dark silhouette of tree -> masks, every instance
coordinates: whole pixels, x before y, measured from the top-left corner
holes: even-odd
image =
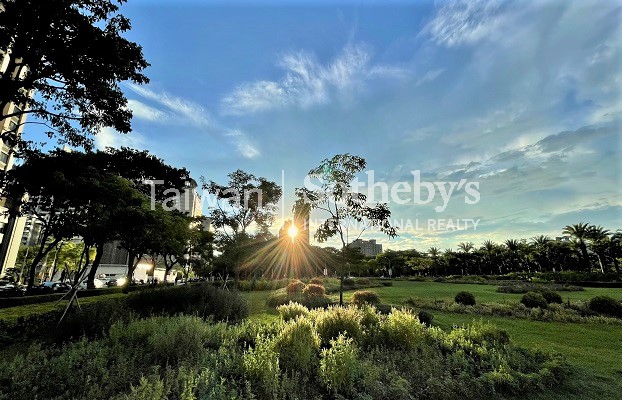
[[[127,107],[127,101],[119,86],[121,81],[130,81],[140,84],[149,82],[142,72],[148,65],[143,56],[141,47],[121,36],[130,29],[130,21],[119,12],[119,5],[125,0],[56,0],[52,1],[30,0],[3,0],[4,11],[0,11],[0,51],[9,55],[6,73],[0,75],[0,109],[4,110],[10,102],[20,105],[20,109],[1,116],[2,120],[27,113],[37,116],[47,128],[49,137],[57,137],[59,142],[89,148],[93,145],[91,135],[97,134],[102,127],[111,127],[122,133],[129,133],[132,113]],[[26,144],[14,134],[18,127],[12,131],[2,133],[1,139],[12,144]]]
[[[590,225],[586,223],[580,223],[572,225],[568,225],[563,229],[562,233],[568,235],[575,240],[575,242],[580,252],[584,268],[589,272],[591,268],[589,260],[589,255],[587,249],[587,242],[591,237],[592,230]]]

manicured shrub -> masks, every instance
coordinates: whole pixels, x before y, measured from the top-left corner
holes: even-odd
[[[520,303],[529,308],[534,308],[538,307],[542,309],[546,309],[548,305],[546,300],[542,294],[534,292],[529,292],[522,296]]]
[[[393,282],[391,281],[383,280],[382,282],[381,280],[381,285],[387,287],[391,287],[393,286]]]
[[[459,304],[465,305],[469,305],[471,306],[476,304],[475,296],[471,293],[466,291],[460,291],[455,297],[455,302]]]
[[[545,299],[548,305],[549,304],[553,303],[560,304],[563,302],[561,295],[553,291],[549,290],[543,290],[540,292]]]
[[[323,346],[327,346],[330,342],[330,340],[335,339],[341,334],[348,336],[356,341],[360,341],[362,337],[362,329],[361,325],[362,315],[360,311],[354,307],[330,307],[325,310],[315,310],[314,315],[316,329],[321,339]]]
[[[296,302],[291,302],[284,305],[277,306],[277,310],[282,318],[286,322],[290,320],[295,319],[300,316],[306,316],[309,314],[309,310],[304,306]]]
[[[335,339],[330,341],[330,347],[326,349],[322,350],[320,362],[320,378],[323,384],[329,389],[336,393],[346,395],[351,394],[354,390],[354,386],[361,372],[361,366],[357,354],[357,349],[351,338],[348,338],[341,334]]]
[[[310,321],[304,318],[300,318],[289,322],[281,332],[274,338],[274,349],[278,354],[280,369],[287,371],[299,371],[308,372],[315,367],[320,345],[320,340]]]
[[[324,284],[323,279],[319,277],[315,277],[311,279],[309,283],[311,284],[322,285]]]
[[[303,290],[305,286],[305,284],[301,281],[297,279],[292,281],[287,285],[286,292],[289,294],[302,293]]]
[[[351,287],[356,285],[356,281],[352,278],[347,277],[343,279],[343,285],[346,286]]]
[[[598,296],[591,299],[588,304],[589,309],[597,313],[615,317],[622,318],[622,303],[619,301],[607,296]]]
[[[271,307],[277,307],[281,305],[287,304],[290,302],[290,298],[287,292],[277,291],[277,292],[271,293],[266,301],[267,305]]]
[[[420,310],[418,314],[418,318],[420,322],[428,326],[432,325],[433,318],[433,314],[427,311],[423,310]]]
[[[380,298],[377,293],[369,290],[365,290],[361,291],[356,291],[353,295],[352,299],[352,303],[358,306],[365,304],[376,304],[380,303]]]
[[[321,285],[311,283],[305,287],[302,292],[304,297],[324,297],[326,294],[326,289]]]
[[[362,286],[367,286],[371,285],[371,282],[369,278],[360,278],[356,279],[356,284]]]

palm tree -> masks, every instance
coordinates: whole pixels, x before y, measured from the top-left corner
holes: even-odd
[[[497,244],[490,240],[484,241],[480,250],[484,253],[484,259],[489,268],[491,274],[494,274],[494,268],[495,264],[498,264],[499,273],[502,274],[501,263],[498,262],[498,248]]]
[[[607,263],[607,255],[610,245],[609,231],[605,229],[601,226],[591,226],[590,229],[591,230],[590,234],[591,248],[592,252],[596,255],[602,273],[604,274],[605,270],[603,262]]]
[[[470,270],[470,253],[474,248],[474,244],[471,242],[462,242],[458,244],[458,247],[461,252],[461,258],[466,266],[467,272]],[[464,268],[461,267],[461,270],[463,276],[464,274]]]
[[[441,250],[436,247],[431,247],[428,251],[428,255],[432,258],[435,274],[436,277],[438,275],[437,270],[438,262],[438,258],[440,255],[440,251]]]
[[[592,235],[592,228],[589,224],[585,223],[578,223],[580,224],[568,225],[563,229],[562,233],[570,236],[575,239],[575,243],[579,248],[584,265],[588,272],[591,268],[590,265],[586,242],[591,239]]]
[[[531,249],[532,250],[530,255],[539,268],[540,271],[542,271],[544,265],[550,264],[549,258],[550,246],[552,239],[545,235],[541,235],[531,238]]]

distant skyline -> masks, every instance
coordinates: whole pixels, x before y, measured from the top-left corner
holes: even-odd
[[[620,27],[622,7],[614,1],[552,1],[352,2],[223,2],[164,0],[131,0],[120,9],[133,22],[128,38],[141,44],[151,66],[146,72],[151,84],[123,86],[134,114],[132,134],[123,136],[106,128],[96,139],[97,148],[125,146],[146,149],[173,165],[187,167],[198,182],[200,175],[224,184],[227,173],[239,169],[280,182],[285,175],[285,219],[291,219],[294,186],[302,186],[305,174],[323,159],[345,152],[365,157],[377,183],[413,182],[412,171],[421,170],[421,181],[479,181],[480,202],[470,205],[454,196],[442,212],[436,212],[440,195],[428,205],[390,203],[394,219],[418,221],[425,228],[429,219],[478,219],[477,230],[440,231],[402,229],[393,241],[379,234],[365,234],[363,239],[376,239],[387,249],[456,248],[457,243],[532,237],[541,234],[560,237],[563,226],[584,221],[614,230],[622,227],[621,127],[622,111],[622,33]],[[24,139],[38,141],[49,140],[34,128],[28,127]],[[280,215],[272,230],[277,233],[283,222]]]

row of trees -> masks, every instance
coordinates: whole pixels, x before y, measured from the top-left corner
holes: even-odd
[[[34,286],[37,267],[62,243],[79,237],[83,244],[74,279],[76,285],[88,269],[87,286],[92,287],[107,242],[117,241],[128,253],[127,277],[130,282],[138,262],[145,256],[158,257],[163,261],[167,273],[194,250],[202,253],[211,246],[211,235],[201,229],[201,222],[180,212],[181,195],[191,181],[186,170],[172,167],[145,151],[109,148],[105,151],[89,152],[69,152],[57,150],[47,154],[32,152],[24,163],[2,175],[2,191],[7,198],[16,200],[8,212],[14,215],[32,215],[41,227],[40,237],[28,266],[28,290]],[[147,184],[158,179],[162,184]]]
[[[352,261],[352,271],[361,274],[386,274],[389,267],[393,269],[394,276],[423,274],[428,275],[504,274],[514,272],[597,271],[604,273],[613,272],[620,273],[620,260],[622,256],[622,229],[612,233],[601,227],[583,223],[566,226],[562,232],[565,236],[560,239],[555,239],[542,235],[529,239],[509,239],[502,243],[498,243],[488,240],[478,246],[470,242],[463,242],[458,245],[456,250],[433,247],[425,251],[412,250],[396,251],[388,250],[372,259]]]

